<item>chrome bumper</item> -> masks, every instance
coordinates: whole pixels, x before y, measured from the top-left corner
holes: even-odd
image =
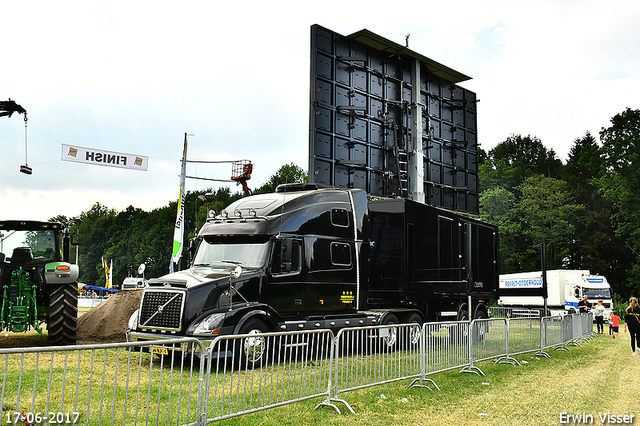
[[[162,341],[169,341],[183,338],[196,339],[202,343],[202,346],[194,343],[193,341],[180,343],[178,348],[176,343],[170,344],[174,346],[168,349],[185,353],[201,353],[203,349],[207,351],[216,337],[208,338],[196,338],[189,336],[163,335],[128,330],[126,333],[127,342],[149,342],[152,344],[163,345]],[[232,356],[232,351],[227,351],[225,352],[216,352],[213,357],[218,358],[228,357]]]

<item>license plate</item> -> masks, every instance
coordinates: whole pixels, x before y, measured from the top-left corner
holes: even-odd
[[[168,355],[169,353],[168,349],[164,347],[149,347],[149,352],[153,354],[164,355]]]

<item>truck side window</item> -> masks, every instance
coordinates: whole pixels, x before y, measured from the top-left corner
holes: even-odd
[[[298,273],[301,268],[301,246],[300,241],[287,238],[275,241],[271,269],[272,274],[281,274]]]
[[[332,208],[331,213],[331,221],[334,226],[343,227],[349,227],[349,211],[345,209]]]
[[[350,245],[346,243],[339,243],[333,242],[330,247],[331,257],[331,261],[333,265],[347,266],[351,266],[351,254]]]

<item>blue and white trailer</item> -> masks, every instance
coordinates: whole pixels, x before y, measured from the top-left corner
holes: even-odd
[[[608,316],[612,308],[612,300],[611,289],[606,277],[598,274],[592,275],[589,270],[547,270],[547,310],[554,315],[568,313],[574,313],[578,311],[578,302],[586,295],[590,303],[596,304],[598,300],[602,300]],[[520,289],[527,290],[543,288],[542,271],[535,271],[500,275],[499,280],[499,289]],[[511,295],[498,297],[498,305],[505,307],[540,309],[544,307],[544,298],[540,296],[524,296]]]

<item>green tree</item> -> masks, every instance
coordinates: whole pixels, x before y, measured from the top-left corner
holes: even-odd
[[[499,247],[500,269],[501,273],[505,273],[518,272],[521,261],[520,254],[523,249],[519,246],[522,240],[520,237],[521,233],[521,224],[516,215],[516,199],[513,193],[502,187],[496,187],[483,191],[480,195],[480,218],[499,227]]]
[[[109,242],[110,238],[109,229],[117,213],[114,209],[110,209],[98,202],[92,206],[90,210],[81,214],[78,220],[80,224],[78,228],[79,254],[79,265],[80,273],[79,282],[95,285],[103,286],[106,280],[101,260],[105,254],[109,246]]]
[[[604,159],[601,148],[593,136],[588,131],[584,137],[576,139],[569,153],[569,157],[565,166],[563,175],[568,184],[573,196],[579,204],[583,204],[586,208],[578,214],[574,239],[570,244],[569,267],[577,269],[583,268],[595,273],[606,275],[615,293],[625,292],[619,283],[626,283],[627,271],[620,266],[632,262],[632,254],[621,237],[615,235],[615,230],[612,224],[611,217],[616,209],[612,202],[604,198],[594,183],[598,179],[604,168]]]
[[[633,259],[627,268],[628,272],[627,286],[622,290],[628,295],[640,293],[640,211],[639,206],[640,198],[640,110],[633,110],[628,108],[623,112],[611,118],[611,127],[601,129],[600,136],[602,144],[602,156],[604,163],[602,175],[594,181],[605,198],[614,204],[616,209],[611,216],[612,224],[615,229],[616,236],[621,237],[633,255]]]
[[[553,269],[566,267],[567,258],[570,253],[569,246],[575,232],[575,223],[577,214],[584,209],[583,205],[575,203],[565,181],[539,175],[528,178],[517,188],[522,195],[517,208],[517,216],[522,222],[522,237],[527,247],[523,254],[522,270],[535,270],[540,268],[539,255],[539,248],[541,243],[545,243],[547,250],[547,268]]]
[[[267,182],[253,192],[257,194],[264,193],[275,192],[276,187],[281,184],[290,183],[305,183],[308,181],[308,177],[303,169],[293,163],[281,166],[276,173],[269,178]]]
[[[487,179],[487,181],[481,184],[481,190],[497,186],[502,186],[508,188],[515,188],[523,182],[526,178],[540,174],[550,177],[560,178],[563,163],[557,158],[553,149],[547,149],[537,137],[516,135],[512,135],[489,151],[488,157],[483,164],[485,170],[481,175],[481,179]]]

